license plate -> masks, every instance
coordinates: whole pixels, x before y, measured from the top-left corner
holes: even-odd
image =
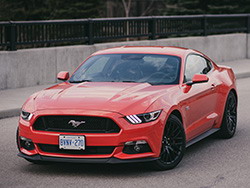
[[[81,136],[65,135],[59,135],[59,147],[60,149],[73,150],[85,150],[85,136]]]

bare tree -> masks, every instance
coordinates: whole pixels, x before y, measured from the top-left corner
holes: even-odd
[[[156,0],[146,0],[141,2],[137,0],[122,0],[122,5],[124,9],[125,15],[125,17],[129,17],[135,10],[136,4],[138,7],[138,5],[143,9],[139,9],[143,11],[139,11],[138,13],[140,16],[144,16],[151,12],[154,8],[154,6],[153,6]],[[125,31],[128,36],[129,34],[129,21],[126,21],[126,27]],[[127,42],[129,39],[130,38],[127,38]],[[118,3],[117,5],[116,3],[117,7],[119,3],[116,1]]]
[[[122,0],[123,5],[125,12],[125,17],[129,17],[130,7],[131,9],[131,4],[132,0],[128,0],[126,3],[126,0]],[[126,27],[126,34],[129,35],[129,23],[127,20]],[[127,41],[129,41],[129,38],[126,38]]]
[[[148,12],[150,12],[155,1],[156,0],[151,0],[149,5],[147,7],[141,14],[141,16],[145,16]]]
[[[138,14],[140,15],[138,16],[144,16],[146,15],[154,9],[156,7],[153,7],[153,6],[156,1],[157,0],[146,0],[139,2],[141,1],[135,0],[122,0],[122,2],[125,14],[125,17],[129,17],[131,13],[131,9],[134,9],[134,6],[139,3],[139,6],[143,5],[144,10]],[[142,2],[143,4],[140,3]]]
[[[131,8],[131,4],[132,0],[129,0],[125,1],[127,0],[122,0],[123,5],[125,12],[125,17],[129,17],[130,10]]]

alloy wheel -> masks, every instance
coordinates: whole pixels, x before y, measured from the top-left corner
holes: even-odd
[[[173,121],[170,120],[167,125],[166,130],[165,128],[164,135],[162,141],[162,149],[160,159],[163,163],[169,164],[173,164],[174,162],[178,160],[178,158],[182,155],[183,149],[184,144],[185,146],[185,139],[183,137],[183,133],[182,128]]]

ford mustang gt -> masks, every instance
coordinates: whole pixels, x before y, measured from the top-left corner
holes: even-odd
[[[17,143],[19,151],[19,156],[33,163],[40,163],[45,161],[87,163],[115,163],[146,162],[161,170],[173,169],[181,160],[187,147],[204,138],[214,133],[221,138],[231,138],[236,131],[237,117],[237,103],[236,78],[231,68],[217,65],[207,56],[195,50],[176,47],[138,47],[125,46],[98,51],[93,54],[82,63],[71,76],[65,71],[58,74],[57,78],[63,82],[31,95],[22,107],[17,134]]]

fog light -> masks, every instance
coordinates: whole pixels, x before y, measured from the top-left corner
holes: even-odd
[[[28,149],[31,145],[31,142],[29,141],[25,141],[25,145]]]
[[[20,136],[20,146],[25,149],[28,150],[34,150],[35,148],[34,144],[31,139],[30,139]]]
[[[125,143],[125,145],[123,149],[123,153],[129,154],[133,154],[142,153],[151,152],[151,149],[148,144],[145,140],[139,140],[137,141],[130,141]]]

